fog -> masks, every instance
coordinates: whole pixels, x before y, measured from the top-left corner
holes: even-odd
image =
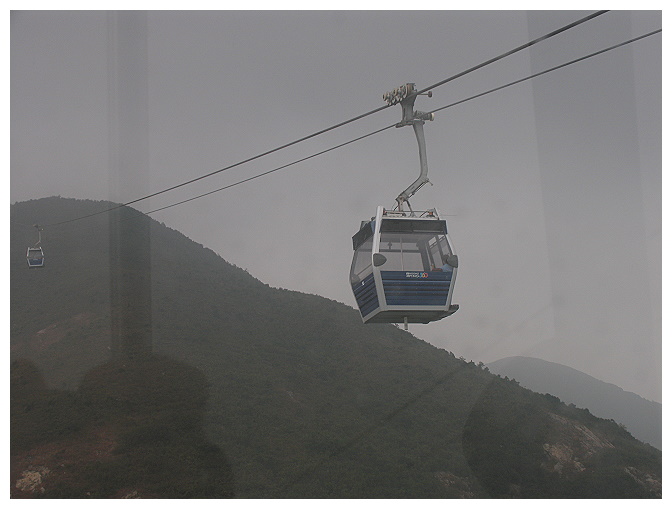
[[[141,12],[13,11],[11,15],[11,202],[53,196],[129,202],[243,161],[384,105],[381,94],[409,81],[421,90],[588,15],[589,11],[161,11]],[[461,309],[438,323],[409,326],[412,334],[461,357],[487,363],[507,356],[526,355],[564,364],[652,400],[662,401],[661,225],[662,205],[662,35],[658,34],[438,112],[434,121],[425,123],[430,182],[410,200],[415,209],[437,207],[444,215],[461,264],[453,298]],[[412,128],[386,131],[220,192],[157,212],[152,217],[181,232],[272,286],[317,294],[355,307],[348,280],[353,235],[378,205],[393,206],[395,197],[419,175],[418,151]],[[433,90],[433,97],[419,96],[415,108],[428,112],[662,28],[661,11],[612,11]],[[285,165],[401,120],[401,107],[395,106],[288,148],[132,205],[143,212],[153,211]],[[49,254],[47,227],[43,247]]]

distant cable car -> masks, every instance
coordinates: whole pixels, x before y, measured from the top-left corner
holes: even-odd
[[[363,221],[359,230],[353,237],[354,254],[350,272],[350,282],[362,319],[364,323],[404,323],[405,327],[410,323],[428,323],[452,315],[460,306],[451,303],[458,267],[458,260],[448,235],[447,225],[435,209],[418,212],[413,211],[408,200],[423,185],[428,182],[426,153],[423,129],[424,120],[433,120],[433,114],[413,111],[413,104],[417,94],[413,84],[408,84],[382,96],[391,104],[402,102],[403,121],[397,127],[413,125],[420,151],[421,173],[417,180],[396,198],[397,204],[394,210],[387,210],[381,206],[377,207],[376,215],[369,221]],[[409,211],[404,210],[404,204],[408,205]]]
[[[26,256],[29,269],[30,268],[40,268],[44,267],[44,253],[40,245],[41,243],[41,229],[38,225],[34,225],[37,230],[38,234],[38,240],[36,244],[32,247],[28,247]]]

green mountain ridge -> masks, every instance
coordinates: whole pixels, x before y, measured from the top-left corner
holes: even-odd
[[[558,397],[565,403],[588,409],[596,416],[612,419],[625,426],[633,436],[662,450],[662,405],[625,390],[613,384],[607,383],[567,366],[534,358],[521,356],[504,358],[487,364],[492,373],[516,379],[521,385],[536,392],[550,393]]]
[[[512,380],[492,375],[483,364],[464,361],[391,325],[363,325],[355,309],[329,299],[271,287],[179,233],[125,206],[103,214],[116,204],[51,197],[11,205],[11,228],[12,496],[18,498],[166,498],[509,498],[660,498],[661,452],[636,440],[614,421],[596,418],[587,411],[566,406],[555,396],[533,393]],[[34,243],[34,223],[54,225],[44,230],[45,269],[27,269],[24,248]]]

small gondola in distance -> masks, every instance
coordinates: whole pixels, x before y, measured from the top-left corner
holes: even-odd
[[[26,256],[27,262],[29,268],[44,268],[44,253],[41,247],[28,247]]]
[[[36,228],[38,235],[38,239],[35,245],[27,248],[26,258],[27,262],[29,268],[43,268],[45,263],[44,258],[44,254],[43,250],[41,246],[41,235],[42,227],[35,223],[34,227]]]

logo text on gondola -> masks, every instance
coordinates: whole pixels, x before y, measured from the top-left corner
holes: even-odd
[[[406,272],[406,278],[425,278],[429,277],[427,272]]]

